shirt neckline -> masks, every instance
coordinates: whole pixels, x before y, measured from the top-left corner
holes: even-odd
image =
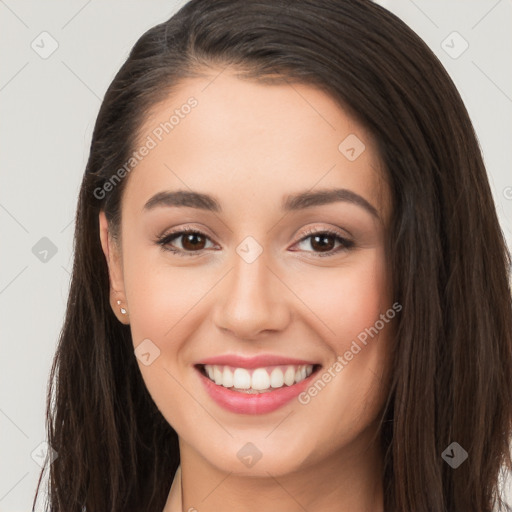
[[[181,471],[181,465],[179,465],[176,471],[163,512],[182,512],[182,494]]]

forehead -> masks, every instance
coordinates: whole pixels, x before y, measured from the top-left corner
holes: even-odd
[[[145,144],[152,147],[131,173],[126,192],[133,199],[141,201],[164,189],[188,188],[215,194],[223,202],[231,202],[237,211],[249,200],[263,207],[280,204],[283,195],[314,188],[344,187],[362,195],[376,207],[383,219],[388,215],[388,203],[382,168],[372,136],[327,94],[311,85],[291,83],[268,84],[241,79],[232,72],[222,71],[207,76],[183,80],[165,100],[154,106],[142,125],[139,135],[138,147]]]

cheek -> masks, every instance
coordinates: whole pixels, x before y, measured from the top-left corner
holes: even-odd
[[[200,273],[208,282],[208,269],[200,270],[196,267],[180,265],[181,261],[179,257],[168,254],[162,249],[154,246],[152,242],[141,243],[142,235],[138,235],[127,232],[124,241],[125,245],[123,263],[125,291],[130,310],[130,318],[135,345],[139,338],[152,336],[159,340],[163,339],[176,322],[187,313],[198,299],[204,287],[204,280]]]
[[[301,402],[307,411],[313,429],[318,428],[343,444],[360,430],[362,425],[367,425],[375,419],[386,396],[389,365],[390,344],[396,316],[393,303],[389,276],[386,271],[386,263],[383,251],[376,249],[365,253],[345,266],[341,266],[324,276],[319,272],[304,275],[300,295],[311,310],[315,312],[310,325],[314,333],[323,333],[322,340],[328,347],[330,358],[318,378],[302,396]],[[325,414],[326,407],[331,411],[326,419]]]
[[[147,365],[139,356],[139,367],[146,386],[155,403],[171,425],[181,432],[191,427],[188,422],[192,417],[202,421],[202,409],[194,407],[195,403],[190,394],[192,388],[187,383],[190,371],[190,355],[186,355],[188,348],[187,341],[197,328],[200,299],[206,295],[214,280],[208,276],[207,270],[202,271],[166,264],[164,257],[154,258],[149,250],[141,256],[134,250],[125,262],[125,289],[130,311],[130,326],[134,348],[145,346],[144,353],[149,351],[151,359]],[[183,404],[189,404],[186,417],[182,415]]]
[[[306,272],[301,273],[300,284],[296,289],[297,294],[314,315],[308,315],[312,320],[316,332],[322,333],[322,337],[336,354],[341,354],[350,348],[351,341],[368,328],[374,325],[381,313],[385,313],[392,303],[392,296],[389,276],[386,271],[385,255],[379,247],[354,255],[336,268],[312,268]]]

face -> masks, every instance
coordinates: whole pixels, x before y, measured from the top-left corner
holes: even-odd
[[[395,313],[384,245],[390,212],[389,194],[372,137],[326,94],[310,86],[295,84],[269,85],[241,79],[226,70],[218,76],[186,79],[166,101],[156,106],[142,127],[139,146],[150,148],[128,176],[123,196],[119,247],[107,236],[108,225],[102,213],[100,219],[102,244],[109,264],[113,307],[120,320],[130,324],[135,352],[145,384],[160,411],[179,435],[182,454],[223,471],[254,475],[281,475],[337,457],[355,455],[357,443],[370,437],[386,396],[390,345]],[[129,313],[121,316],[117,299]]]

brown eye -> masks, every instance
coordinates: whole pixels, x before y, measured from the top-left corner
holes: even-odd
[[[327,234],[319,234],[308,237],[312,240],[310,243],[312,248],[317,250],[321,252],[326,252],[331,250],[334,248],[336,241],[334,236]]]
[[[192,256],[208,248],[206,245],[208,241],[210,241],[209,237],[201,232],[193,229],[185,229],[183,230],[168,234],[163,236],[157,240],[157,244],[162,246],[166,250],[170,251],[181,256]]]
[[[188,233],[186,234],[179,235],[182,239],[182,247],[186,250],[194,251],[195,250],[200,250],[204,249],[204,247],[206,240],[201,233]]]
[[[341,252],[349,250],[355,246],[354,242],[345,238],[339,233],[337,231],[327,230],[321,231],[313,231],[307,232],[305,236],[297,244],[304,244],[304,250],[307,252],[311,252],[315,253],[320,257],[329,256],[333,256]],[[307,246],[314,250],[312,251],[307,251]],[[337,248],[335,248],[337,242],[339,244]]]

